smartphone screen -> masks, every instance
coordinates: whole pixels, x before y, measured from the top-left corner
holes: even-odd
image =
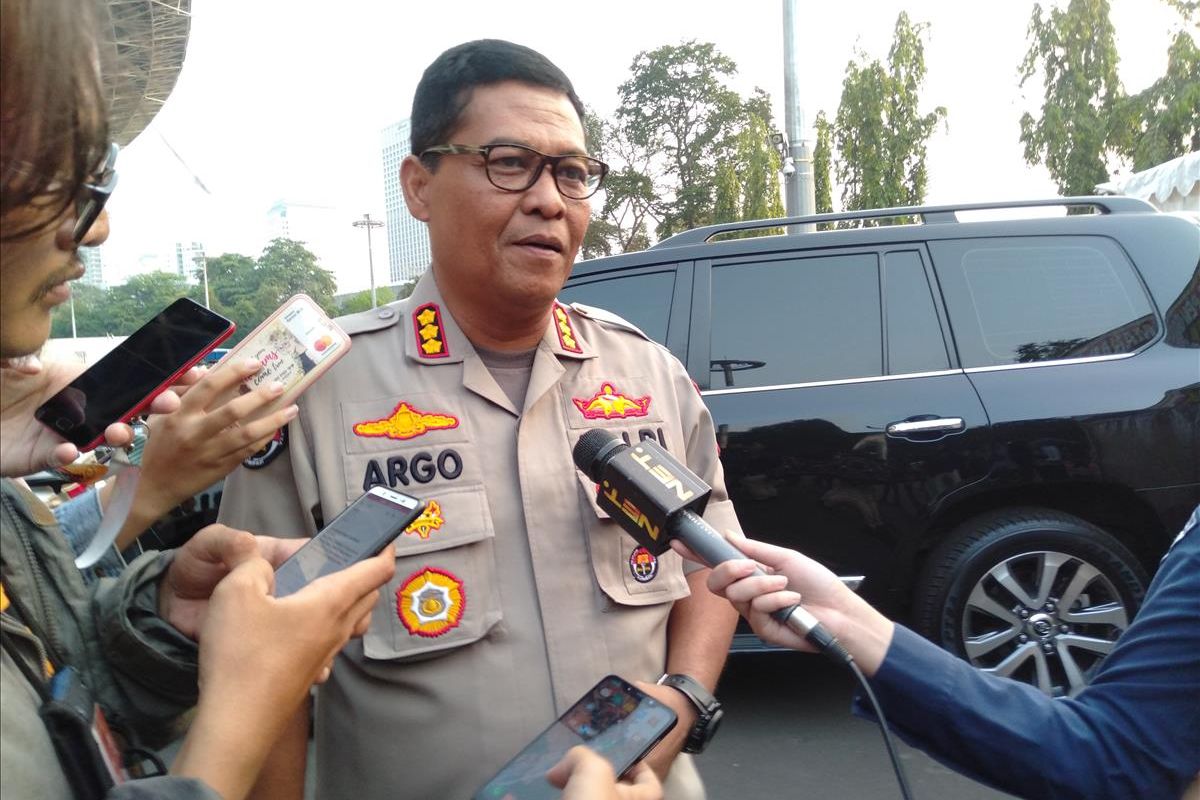
[[[573,746],[584,744],[609,760],[618,776],[622,774],[645,755],[676,723],[677,717],[673,711],[618,676],[610,675],[602,679],[565,713],[515,757],[475,794],[474,800],[555,800],[561,793],[546,780],[545,773]]]
[[[315,579],[332,573],[377,554],[420,516],[426,504],[417,498],[376,485],[358,498],[290,558],[278,567],[275,574],[275,597],[282,597],[294,593]]]
[[[40,421],[83,450],[91,449],[101,441],[106,427],[115,422],[123,421],[146,405],[158,392],[233,332],[235,326],[227,319],[186,298],[181,297],[126,339],[38,409],[35,414]]]

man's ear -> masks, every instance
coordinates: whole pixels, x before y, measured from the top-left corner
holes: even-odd
[[[433,175],[417,156],[409,154],[402,162],[400,169],[400,184],[403,191],[406,204],[412,216],[417,219],[425,222],[429,222],[430,184]]]

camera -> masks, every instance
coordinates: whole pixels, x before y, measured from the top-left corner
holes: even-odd
[[[782,172],[785,177],[791,177],[796,171],[792,157],[789,157],[784,160],[782,167]]]

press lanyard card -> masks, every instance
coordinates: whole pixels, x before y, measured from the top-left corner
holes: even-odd
[[[101,800],[110,788],[129,779],[123,766],[122,751],[108,725],[102,710],[93,700],[90,692],[73,667],[65,667],[53,676],[48,685],[50,697],[44,701],[39,711],[59,758],[60,764],[78,800]]]

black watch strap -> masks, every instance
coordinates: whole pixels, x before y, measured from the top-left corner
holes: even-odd
[[[685,674],[664,674],[656,683],[672,687],[684,695],[696,709],[698,717],[689,734],[683,750],[689,753],[701,753],[714,736],[723,716],[722,705],[699,681]]]

